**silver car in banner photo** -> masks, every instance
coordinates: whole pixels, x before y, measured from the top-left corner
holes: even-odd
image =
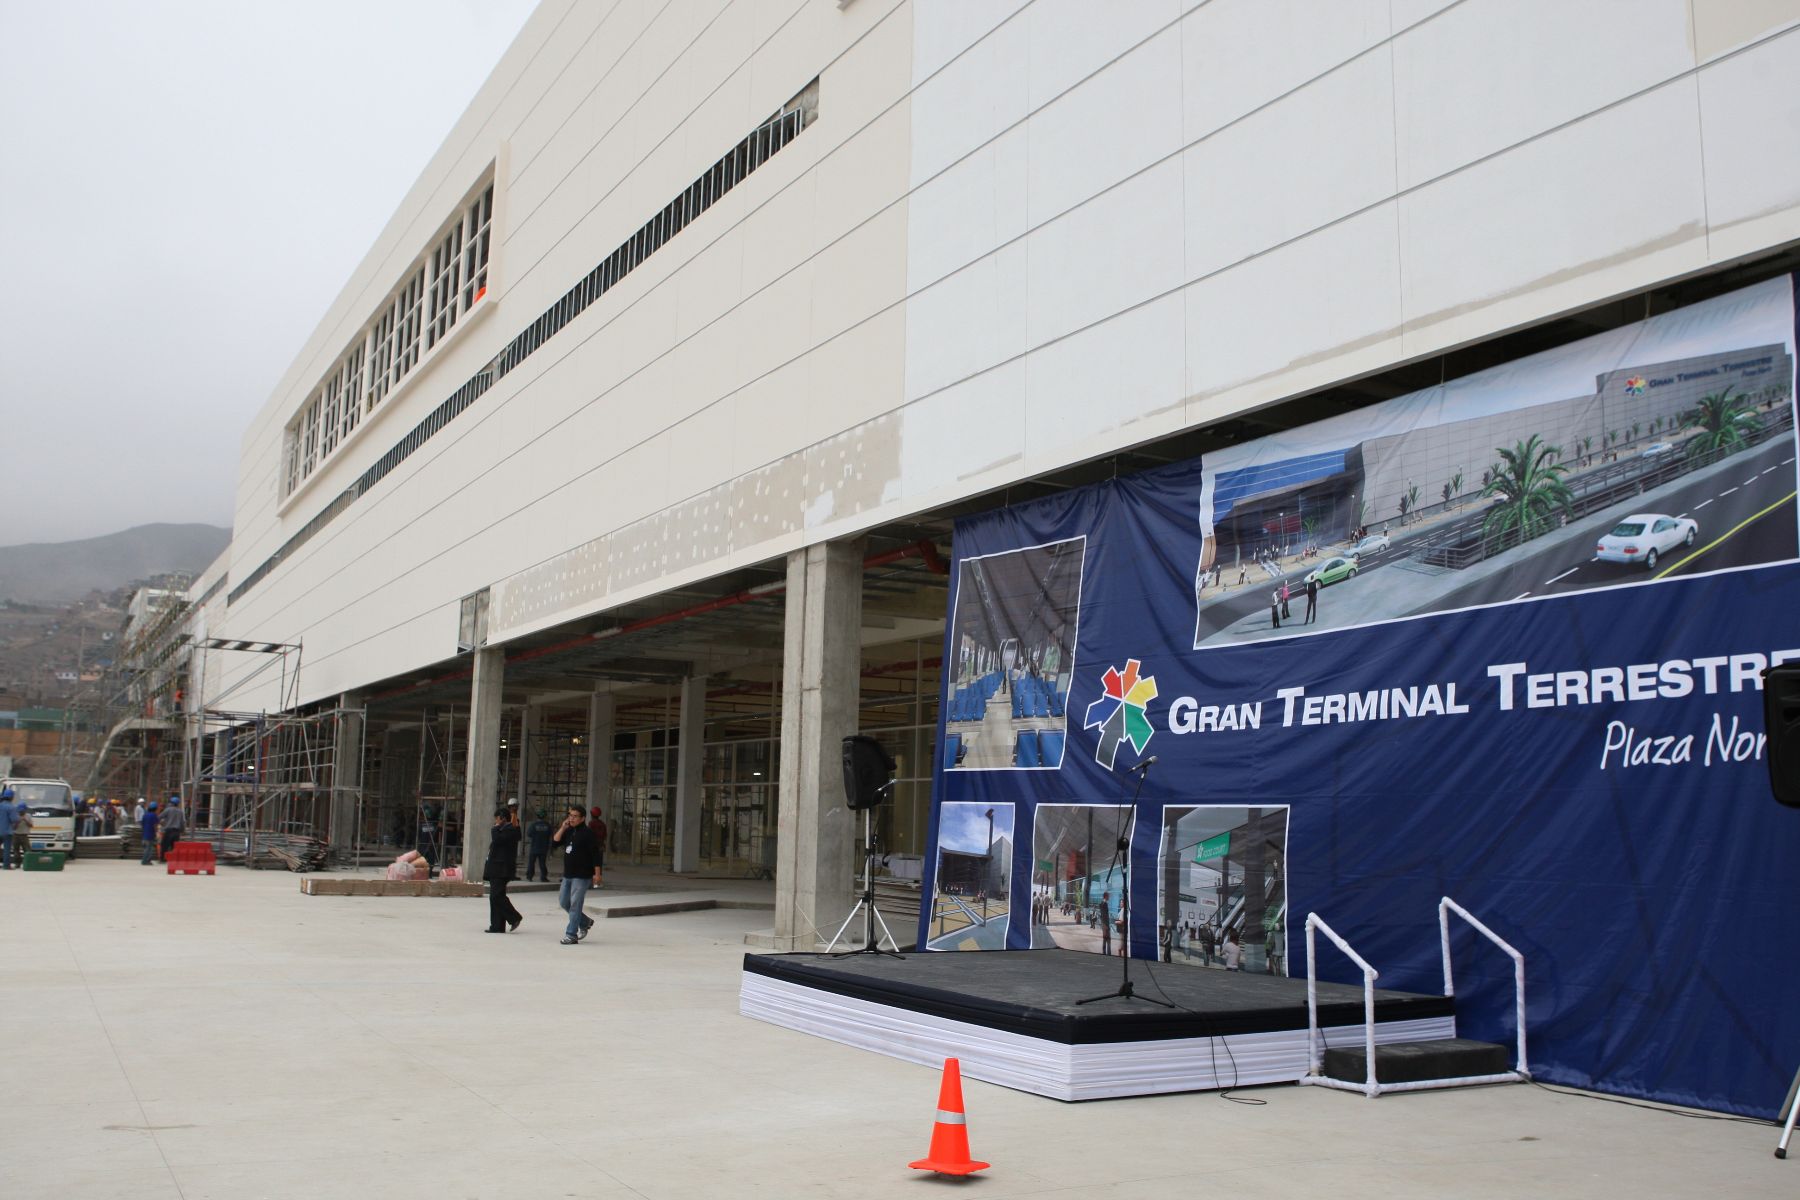
[[[1626,516],[1607,534],[1600,539],[1596,547],[1596,560],[1634,565],[1641,564],[1652,571],[1661,557],[1679,547],[1692,545],[1697,535],[1697,523],[1691,519],[1664,514],[1643,513]]]

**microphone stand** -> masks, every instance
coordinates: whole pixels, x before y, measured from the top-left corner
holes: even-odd
[[[1113,999],[1136,1000],[1170,1008],[1176,1007],[1171,1003],[1135,993],[1130,971],[1131,958],[1129,941],[1131,929],[1129,920],[1131,875],[1129,858],[1130,826],[1128,822],[1121,830],[1116,844],[1114,866],[1118,865],[1122,859],[1124,864],[1121,903],[1121,925],[1122,972],[1120,986],[1112,992],[1077,1000],[1078,1005]],[[1137,768],[1138,780],[1129,802],[1120,801],[1121,816],[1128,821],[1135,820],[1136,804],[1153,758],[1144,762]]]

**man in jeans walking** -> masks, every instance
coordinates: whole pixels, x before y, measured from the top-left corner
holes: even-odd
[[[600,872],[597,839],[586,823],[584,810],[579,806],[572,806],[553,836],[563,862],[562,880],[559,891],[559,906],[570,914],[562,944],[575,945],[587,935],[595,922],[582,911],[589,887],[598,885]]]

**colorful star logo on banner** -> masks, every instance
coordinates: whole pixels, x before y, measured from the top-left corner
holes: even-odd
[[[1147,705],[1159,693],[1153,676],[1139,676],[1141,664],[1138,659],[1128,659],[1123,672],[1110,666],[1103,677],[1104,694],[1087,707],[1083,729],[1099,729],[1099,742],[1095,752],[1096,761],[1111,771],[1121,742],[1129,741],[1140,757],[1155,731],[1146,713]]]
[[[1644,393],[1647,387],[1646,380],[1641,376],[1632,376],[1625,381],[1625,391],[1632,395],[1640,395]]]

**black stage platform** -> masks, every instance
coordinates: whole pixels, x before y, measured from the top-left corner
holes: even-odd
[[[931,1066],[957,1055],[966,1075],[1069,1101],[1295,1080],[1308,1068],[1306,980],[1135,960],[1131,971],[1139,994],[1169,999],[1178,1009],[1116,999],[1080,1006],[1075,1001],[1114,990],[1120,978],[1119,960],[1088,953],[1048,950],[912,953],[902,960],[872,955],[837,958],[811,954],[746,954],[739,1011],[758,1019]],[[1376,990],[1375,1015],[1379,1043],[1454,1036],[1454,1002],[1446,997]],[[1363,996],[1360,987],[1319,983],[1319,1022],[1328,1044],[1362,1044]]]

